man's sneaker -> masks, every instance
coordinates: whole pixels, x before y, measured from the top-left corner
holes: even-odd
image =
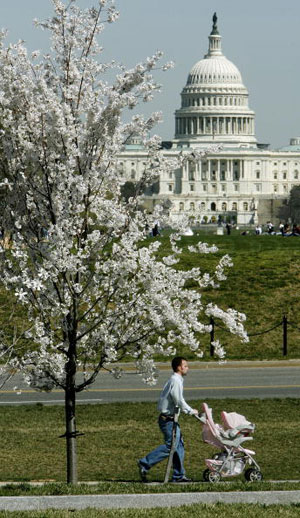
[[[147,482],[147,471],[140,462],[141,461],[137,461],[138,466],[139,470],[140,477],[142,482]]]
[[[189,478],[185,476],[182,477],[178,479],[173,479],[172,482],[177,483],[188,483],[192,482],[192,479]]]

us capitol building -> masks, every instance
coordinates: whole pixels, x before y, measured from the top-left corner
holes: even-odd
[[[209,36],[209,46],[207,54],[191,68],[186,84],[181,92],[181,107],[175,111],[175,138],[169,142],[162,142],[165,156],[174,157],[179,152],[196,150],[203,151],[213,146],[221,146],[218,151],[210,151],[199,160],[187,162],[185,166],[170,174],[160,175],[159,181],[145,192],[144,201],[147,210],[152,211],[155,204],[168,201],[171,218],[178,218],[184,213],[200,216],[201,222],[228,221],[233,220],[239,224],[264,223],[269,219],[276,220],[277,211],[283,200],[287,199],[291,188],[300,183],[300,137],[290,139],[290,145],[277,150],[271,150],[268,145],[258,143],[255,134],[255,112],[249,108],[249,95],[238,68],[223,55],[220,36],[217,26],[217,17],[214,13],[212,30]],[[127,181],[136,182],[143,171],[146,153],[138,138],[132,138],[122,153],[119,164]]]

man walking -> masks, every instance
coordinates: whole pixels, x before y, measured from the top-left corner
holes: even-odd
[[[147,473],[151,467],[169,456],[172,442],[172,434],[174,422],[175,408],[177,407],[185,413],[191,415],[198,415],[198,410],[191,408],[185,401],[183,395],[183,377],[188,373],[188,364],[185,358],[177,356],[172,361],[173,374],[163,388],[158,403],[158,409],[160,413],[158,421],[159,426],[164,438],[165,444],[160,445],[146,456],[138,460],[138,465],[142,482],[146,482]],[[173,473],[172,482],[192,482],[186,477],[183,463],[184,459],[184,444],[179,424],[176,424],[176,430],[175,449],[173,459]]]

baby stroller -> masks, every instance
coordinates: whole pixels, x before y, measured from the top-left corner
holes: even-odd
[[[234,412],[231,413],[221,412],[222,426],[213,422],[212,411],[205,402],[202,404],[203,412],[199,418],[203,425],[202,437],[204,442],[220,449],[212,458],[205,460],[207,467],[203,473],[203,477],[204,481],[215,482],[219,482],[222,477],[231,477],[240,475],[245,469],[249,465],[244,474],[246,481],[261,481],[263,477],[259,466],[253,457],[254,451],[244,448],[244,443],[253,439],[250,435],[254,432],[255,425],[247,421],[245,417]]]

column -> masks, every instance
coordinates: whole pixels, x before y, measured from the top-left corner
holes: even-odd
[[[233,161],[234,160],[230,159],[228,161],[228,180],[232,180],[233,178],[233,173],[232,175],[233,169]]]
[[[218,158],[217,163],[217,169],[216,167],[217,171],[217,180],[219,183],[220,179],[220,161]]]

